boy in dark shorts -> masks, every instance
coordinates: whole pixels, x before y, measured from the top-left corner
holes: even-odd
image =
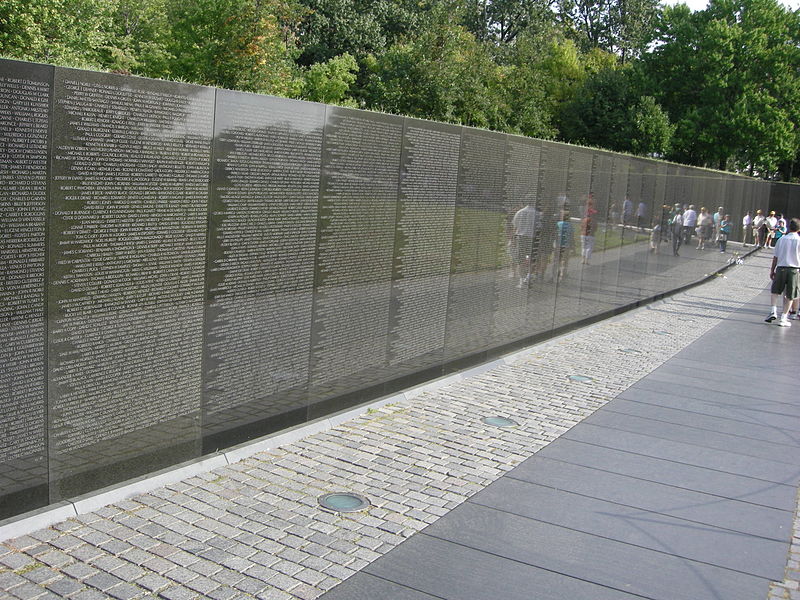
[[[778,309],[778,302],[783,294],[783,305],[781,315],[776,324],[782,327],[787,327],[791,326],[788,316],[793,300],[800,296],[800,237],[797,233],[800,229],[800,220],[793,218],[789,223],[789,232],[776,241],[770,272],[770,277],[772,281],[771,291],[772,307],[771,314],[764,320],[769,323],[776,321]]]

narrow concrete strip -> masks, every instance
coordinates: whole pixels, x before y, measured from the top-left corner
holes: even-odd
[[[43,509],[32,511],[0,525],[0,540],[5,540],[22,536],[34,531],[46,528],[77,515],[74,505],[70,502],[62,502]]]
[[[117,486],[113,486],[100,491],[78,497],[71,501],[77,515],[85,515],[108,505],[125,500],[134,496],[148,493],[156,489],[185,480],[197,475],[209,472],[217,468],[227,466],[229,462],[224,455],[218,454],[163,470],[157,473],[136,479]]]

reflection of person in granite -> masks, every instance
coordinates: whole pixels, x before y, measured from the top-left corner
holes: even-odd
[[[607,222],[613,225],[617,224],[619,216],[618,208],[616,203],[612,202],[609,206],[609,209]]]
[[[590,192],[588,196],[583,218],[580,224],[581,248],[582,264],[586,265],[590,264],[590,260],[592,255],[594,244],[594,235],[595,223],[594,218],[598,211],[595,209],[593,196]]]
[[[560,216],[560,220],[556,224],[556,238],[554,241],[554,279],[561,282],[567,273],[570,255],[572,254],[574,243],[574,232],[572,223],[570,221],[570,214],[568,210],[563,210]]]
[[[623,203],[622,216],[622,225],[630,225],[632,221],[633,209],[633,204],[629,197],[626,196]]]
[[[525,207],[516,212],[512,220],[514,231],[514,238],[513,242],[514,254],[513,260],[516,274],[519,279],[518,287],[522,287],[529,282],[534,252],[534,240],[538,224],[537,213],[531,200]]]
[[[684,228],[683,209],[679,208],[674,214],[671,221],[672,241],[674,256],[679,256],[679,250],[683,241],[683,232]]]
[[[638,205],[636,214],[637,220],[637,226],[641,231],[645,231],[645,221],[647,214],[647,207],[646,203],[642,199]]]

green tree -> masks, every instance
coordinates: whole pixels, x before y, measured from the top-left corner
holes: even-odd
[[[197,0],[190,4],[180,0],[168,0],[167,12],[171,27],[167,50],[172,57],[168,66],[170,76],[198,83],[228,88],[290,96],[298,94],[300,83],[293,60],[296,53],[291,30],[294,8],[278,0]]]
[[[429,8],[429,1],[422,0],[300,0],[303,8],[302,17],[297,29],[301,50],[298,63],[307,66],[347,53],[360,61],[370,54],[380,54],[389,47],[406,38],[416,30],[421,18]]]
[[[538,32],[549,28],[554,21],[555,15],[551,9],[551,0],[466,0],[463,5],[465,26],[475,35],[478,40],[492,43],[498,46],[512,44],[525,32],[530,30]]]
[[[507,111],[502,93],[503,71],[493,60],[488,48],[479,42],[461,24],[461,15],[443,4],[431,13],[426,23],[411,41],[394,45],[382,54],[367,61],[368,75],[364,96],[367,107],[411,116],[502,130],[507,127]]]
[[[789,160],[797,153],[800,118],[800,82],[797,67],[800,62],[800,15],[787,10],[773,0],[714,0],[705,11],[690,13],[687,7],[681,5],[665,11],[657,47],[644,61],[652,93],[667,111],[676,127],[670,158],[687,163],[721,168],[738,167],[762,174],[772,173],[781,161]]]
[[[111,34],[108,44],[101,49],[103,67],[157,78],[169,77],[169,62],[173,58],[167,51],[170,28],[167,12],[166,0],[118,0],[112,13]]]
[[[565,105],[560,118],[562,134],[566,141],[641,155],[662,154],[668,149],[673,129],[668,118],[652,97],[641,95],[633,70],[629,68],[607,68],[588,77],[570,102]]]
[[[626,62],[643,54],[655,36],[657,19],[660,12],[660,0],[558,0],[558,12],[564,29],[574,37],[582,50],[587,51],[592,48],[598,48],[617,54],[622,62]]]
[[[65,64],[80,67],[98,67],[102,62],[103,49],[109,45],[109,35],[115,0],[3,0],[0,4],[0,54],[11,58],[48,63]]]
[[[533,137],[553,138],[559,135],[558,117],[566,104],[572,100],[588,75],[616,64],[616,57],[596,48],[586,53],[581,53],[573,41],[565,38],[557,29],[551,29],[548,35],[535,35],[529,31],[520,36],[510,53],[509,64],[504,82],[504,89],[510,109],[510,120],[513,130]]]
[[[340,56],[332,58],[325,62],[312,64],[305,73],[301,95],[303,99],[331,104],[337,104],[356,107],[356,101],[348,95],[357,77],[358,65],[355,59],[350,55],[346,53]]]

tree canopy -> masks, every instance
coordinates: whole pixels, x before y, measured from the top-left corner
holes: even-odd
[[[765,178],[798,179],[800,169],[800,11],[792,12],[774,0],[712,0],[705,10],[693,12],[686,6],[664,7],[656,0],[198,0],[190,4],[180,0],[4,0],[0,5],[0,54],[9,58],[137,74],[358,107],[590,145],[640,155],[658,156],[689,164],[748,172]]]

